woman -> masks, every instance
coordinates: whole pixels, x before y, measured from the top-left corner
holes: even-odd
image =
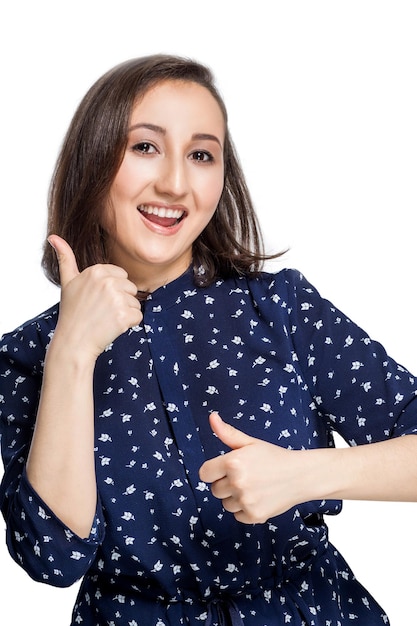
[[[34,579],[62,587],[83,578],[71,624],[175,625],[199,624],[336,626],[354,622],[371,626],[389,623],[384,611],[354,577],[346,562],[328,540],[324,514],[338,514],[343,499],[417,500],[417,387],[413,376],[387,356],[384,349],[323,298],[299,273],[288,269],[272,275],[261,271],[262,243],[253,207],[228,133],[226,110],[207,68],[186,59],[161,55],[128,61],[110,71],[91,88],[77,110],[64,143],[51,186],[48,235],[43,262],[48,278],[61,285],[61,303],[3,337],[0,351],[2,448],[5,470],[0,498],[7,523],[9,551]],[[331,431],[337,430],[352,446],[335,450]]]

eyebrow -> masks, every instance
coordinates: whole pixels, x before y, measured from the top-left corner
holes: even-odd
[[[158,125],[150,123],[137,123],[128,128],[128,133],[136,129],[143,128],[153,131],[162,135],[166,135],[166,129]],[[207,140],[216,142],[222,149],[222,144],[218,137],[212,134],[208,133],[194,133],[192,136],[192,140]]]
[[[166,134],[166,130],[162,127],[161,126],[149,123],[137,123],[128,128],[128,132],[130,132],[136,129],[141,128],[145,128],[147,129],[158,133],[164,135]]]
[[[220,148],[222,145],[219,139],[214,135],[207,133],[194,133],[192,137],[193,140],[207,140],[214,141],[219,144]]]

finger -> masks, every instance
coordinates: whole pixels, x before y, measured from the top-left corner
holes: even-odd
[[[224,463],[224,457],[225,456],[221,455],[205,462],[200,468],[199,472],[199,476],[201,480],[207,483],[212,483],[218,481],[226,476],[226,473]]]
[[[49,235],[48,241],[55,251],[57,255],[60,277],[61,286],[64,287],[74,278],[79,275],[79,271],[73,250],[67,242],[57,235]]]
[[[237,521],[243,524],[252,525],[258,523],[264,523],[267,519],[263,520],[255,519],[254,518],[250,516],[242,510],[237,510],[239,511],[234,512],[234,516]]]
[[[232,449],[236,449],[253,443],[255,439],[223,421],[217,412],[211,413],[209,418],[211,427],[213,431],[221,440],[225,444]]]
[[[222,499],[222,505],[225,510],[236,515],[236,514],[243,513],[243,511],[239,502],[232,497],[230,497]]]
[[[131,322],[129,326],[130,328],[138,325],[142,322],[143,318],[143,314],[140,302],[133,296],[129,296],[129,306],[131,310],[132,308],[132,313]]]
[[[215,481],[211,485],[211,491],[214,497],[219,498],[217,499],[223,500],[229,498],[233,495],[230,483],[227,479],[227,476]]]

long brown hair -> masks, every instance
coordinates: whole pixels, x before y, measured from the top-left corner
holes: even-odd
[[[169,80],[191,81],[202,85],[214,96],[224,115],[226,130],[224,153],[225,170],[223,191],[217,208],[212,219],[193,245],[193,264],[196,284],[206,285],[221,277],[258,272],[264,260],[273,257],[264,254],[262,237],[253,205],[227,126],[227,113],[225,105],[215,85],[210,69],[190,59],[161,54],[128,60],[107,72],[88,91],[75,113],[63,143],[50,186],[48,205],[48,235],[54,233],[64,238],[74,251],[80,271],[93,264],[109,262],[105,233],[101,227],[101,215],[107,201],[112,184],[122,161],[126,146],[131,112],[137,100],[158,82]],[[45,241],[42,263],[46,276],[57,285],[60,281],[56,255]]]

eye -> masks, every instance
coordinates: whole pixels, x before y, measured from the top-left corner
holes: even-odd
[[[144,154],[151,154],[156,152],[156,149],[154,145],[148,142],[143,141],[136,144],[132,147],[132,150],[139,153]]]
[[[197,150],[191,154],[191,159],[200,162],[204,162],[208,163],[213,161],[214,159],[211,153],[207,152],[208,151]]]

